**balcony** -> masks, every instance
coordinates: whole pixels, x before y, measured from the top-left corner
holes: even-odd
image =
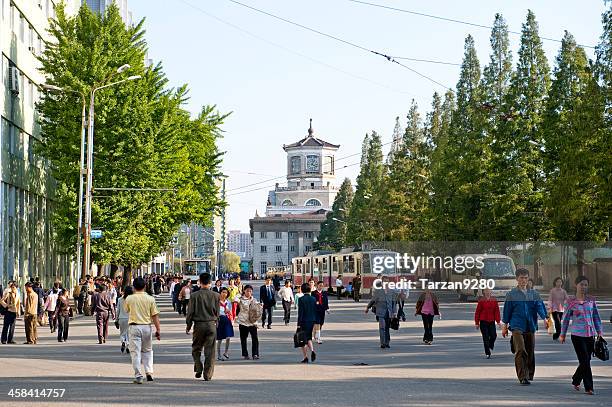
[[[290,186],[282,187],[278,186],[274,188],[276,192],[292,191],[307,190],[319,190],[323,191],[328,190],[332,190],[334,191],[339,189],[339,187],[333,186]]]

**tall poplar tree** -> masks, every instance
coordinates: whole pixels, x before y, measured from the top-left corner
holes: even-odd
[[[326,219],[322,224],[318,240],[318,248],[323,249],[328,248],[338,250],[348,245],[347,238],[347,224],[350,218],[350,211],[354,193],[350,179],[345,178],[340,187],[336,196],[331,211],[327,212]]]

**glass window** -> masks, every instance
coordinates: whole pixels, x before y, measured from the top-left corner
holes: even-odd
[[[283,262],[281,261],[276,261],[275,265],[278,267],[283,266]]]
[[[13,32],[15,32],[16,27],[17,11],[17,10],[11,2],[10,7],[10,27]]]
[[[316,199],[309,199],[305,204],[305,206],[321,206],[321,202]]]
[[[307,245],[305,247],[305,253],[307,253],[311,251],[311,246]]]
[[[290,250],[291,252],[295,252],[295,247],[293,244],[291,247],[290,245]]]
[[[290,165],[291,165],[290,169],[290,173],[293,174],[300,174],[301,172],[301,157],[299,156],[294,156],[290,158]]]
[[[293,202],[289,199],[285,199],[285,201],[284,199],[281,205],[284,206],[293,206]]]
[[[266,253],[267,251],[267,246],[262,245],[261,247],[260,245],[260,252],[262,253]]]
[[[324,157],[323,166],[323,173],[328,174],[334,174],[334,157],[332,156],[326,156]]]
[[[19,37],[22,42],[24,42],[25,32],[25,18],[20,13],[19,20]]]
[[[260,232],[260,238],[265,239],[267,237],[267,233],[265,232]]]
[[[260,272],[261,274],[265,274],[267,271],[267,262],[261,262],[260,265]]]
[[[276,245],[275,247],[275,251],[278,252],[282,252],[282,246],[280,245]]]
[[[310,239],[313,237],[313,232],[309,231],[305,231],[307,232],[304,232],[304,237]]]
[[[276,232],[275,235],[276,239],[281,239],[282,237],[282,232]]]
[[[296,236],[297,236],[295,231],[291,231],[290,233],[289,231],[289,238],[296,238]]]

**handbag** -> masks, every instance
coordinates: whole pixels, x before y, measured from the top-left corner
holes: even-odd
[[[399,330],[400,323],[399,322],[399,318],[391,318],[390,323],[390,329],[397,330]]]
[[[604,337],[599,336],[595,342],[593,354],[599,359],[603,361],[605,361],[609,360],[609,351],[607,346],[607,342],[602,338]]]
[[[548,315],[547,322],[548,324],[547,333],[550,335],[556,334],[556,328],[552,313]]]
[[[307,345],[306,336],[306,332],[300,329],[298,329],[294,335],[293,338],[294,344],[294,348],[298,348],[303,347]]]
[[[510,345],[511,353],[514,354],[515,354],[515,350],[514,345],[512,338],[512,335],[510,338]]]

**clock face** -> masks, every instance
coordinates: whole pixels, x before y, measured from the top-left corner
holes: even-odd
[[[319,168],[319,160],[318,156],[307,156],[306,169],[309,172],[318,172]]]

